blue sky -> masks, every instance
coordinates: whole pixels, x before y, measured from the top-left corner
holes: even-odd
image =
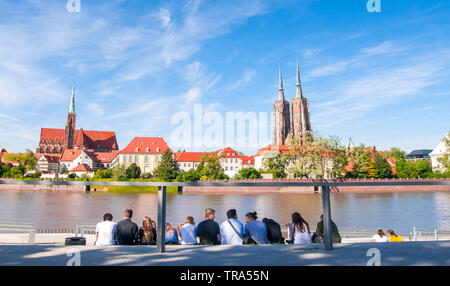
[[[202,104],[204,109],[221,113],[242,111],[271,112],[277,96],[278,58],[282,65],[286,98],[290,100],[295,94],[296,50],[300,52],[303,94],[309,99],[313,129],[324,136],[339,135],[345,143],[351,136],[356,144],[374,145],[381,150],[396,146],[407,150],[433,148],[450,128],[450,1],[423,1],[381,0],[382,13],[368,13],[365,0],[333,1],[254,0],[250,1],[193,1],[81,0],[81,13],[67,13],[65,0],[28,0],[8,1],[0,0],[0,145],[13,153],[37,146],[41,127],[64,128],[71,92],[72,80],[76,81],[77,126],[90,130],[116,130],[120,148],[124,148],[134,136],[163,136],[170,145],[172,131],[178,126],[169,123],[173,114],[179,112],[192,112],[194,103]],[[245,153],[254,154],[258,148],[240,148]]]

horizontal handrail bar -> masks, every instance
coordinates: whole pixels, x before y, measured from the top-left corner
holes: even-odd
[[[236,187],[240,186],[247,187],[265,187],[276,186],[293,187],[308,186],[313,187],[329,186],[327,187],[340,186],[415,186],[438,185],[446,185],[450,186],[450,180],[422,180],[415,181],[411,180],[382,181],[384,180],[365,181],[361,182],[357,181],[294,181],[265,182],[261,181],[249,182],[234,182],[236,181],[228,182],[173,182],[151,182],[107,181],[40,181],[18,180],[0,180],[0,184],[13,185],[33,185],[56,186],[126,186],[145,187],[152,186],[156,187],[169,186],[195,186],[204,187],[213,186]]]

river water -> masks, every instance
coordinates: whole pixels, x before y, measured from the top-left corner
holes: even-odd
[[[74,228],[77,219],[95,219],[100,221],[105,212],[112,212],[115,221],[120,220],[124,209],[131,207],[134,211],[134,220],[141,226],[142,218],[146,215],[156,219],[157,209],[157,194],[147,193],[130,193],[122,194],[116,193],[94,192],[89,193],[69,192],[18,191],[0,191],[0,221],[23,221],[34,222],[39,229],[65,229]],[[331,195],[333,219],[340,229],[353,230],[375,230],[379,228],[386,229],[391,228],[400,233],[410,233],[413,227],[430,230],[437,227],[443,229],[450,230],[450,192],[415,192],[413,193],[388,193],[372,194],[350,193],[335,193]],[[322,211],[321,194],[303,194],[275,193],[271,194],[227,194],[167,194],[167,221],[175,225],[183,222],[186,216],[193,216],[198,224],[203,218],[203,210],[208,207],[216,210],[216,220],[220,222],[224,220],[226,211],[231,208],[237,209],[239,219],[243,222],[245,213],[256,210],[260,218],[269,217],[274,219],[282,225],[289,222],[291,213],[295,211],[299,211],[311,225],[313,231]]]

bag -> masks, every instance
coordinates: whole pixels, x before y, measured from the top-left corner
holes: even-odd
[[[264,218],[263,221],[266,224],[267,228],[267,239],[273,244],[283,244],[285,243],[285,239],[283,238],[280,225],[275,221],[272,219]]]
[[[243,244],[250,244],[254,245],[258,243],[252,239],[250,234],[248,237],[244,237],[239,233],[229,219],[228,222],[234,231],[239,237],[243,242]]]

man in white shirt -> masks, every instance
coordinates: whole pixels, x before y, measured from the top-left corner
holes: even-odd
[[[221,244],[226,245],[224,244],[233,245],[242,245],[243,243],[244,231],[244,227],[242,223],[237,219],[237,214],[235,209],[231,209],[227,211],[227,220],[222,223],[220,227],[221,237]]]
[[[190,245],[197,244],[197,228],[195,225],[194,219],[192,216],[188,216],[185,221],[185,224],[180,227],[179,230],[179,235],[180,235],[179,239],[181,244],[184,245]]]
[[[113,222],[112,221],[113,217],[110,213],[106,213],[103,217],[104,221],[97,224],[96,229],[96,240],[95,245],[98,246],[105,246],[116,245],[117,228],[117,224]]]

